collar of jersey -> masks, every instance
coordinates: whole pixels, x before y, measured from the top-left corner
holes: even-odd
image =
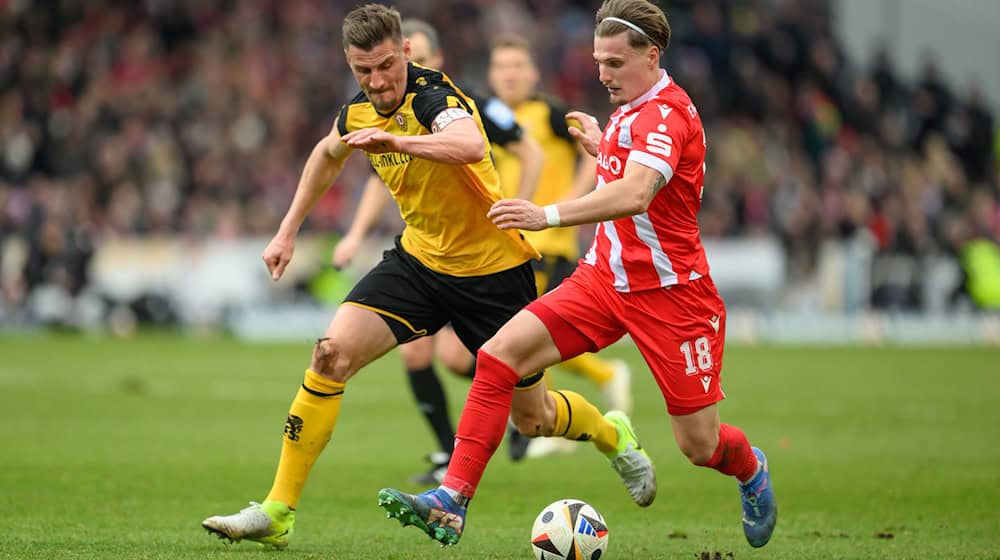
[[[372,104],[373,110],[380,116],[384,118],[388,118],[393,116],[406,102],[406,98],[409,92],[405,92],[402,101],[393,109],[387,113],[383,113],[374,108],[374,104]],[[370,99],[368,103],[371,103]]]

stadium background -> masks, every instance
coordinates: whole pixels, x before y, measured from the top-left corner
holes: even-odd
[[[636,424],[660,469],[664,494],[651,513],[634,510],[601,464],[582,451],[520,467],[500,459],[490,468],[461,557],[508,558],[521,553],[534,511],[562,495],[587,498],[612,522],[612,557],[854,558],[997,558],[998,539],[998,391],[1000,190],[997,177],[1000,70],[995,63],[998,3],[969,0],[942,7],[922,0],[840,1],[664,1],[675,34],[664,64],[696,101],[708,128],[708,179],[701,221],[715,278],[731,308],[724,413],[770,452],[784,515],[774,542],[760,555],[741,547],[733,488],[684,466],[665,429],[663,405],[629,344],[609,349],[637,371]],[[354,2],[175,0],[129,2],[0,0],[0,441],[0,558],[202,558],[227,552],[195,531],[199,519],[258,497],[270,480],[281,424],[311,343],[341,295],[402,226],[391,209],[356,265],[336,272],[326,264],[338,233],[345,231],[369,167],[357,156],[310,216],[287,279],[271,284],[259,256],[289,202],[306,154],[356,88],[339,47],[340,20]],[[404,388],[397,356],[391,355],[353,382],[344,415],[305,500],[294,557],[439,558],[442,552],[378,520],[374,490],[406,480],[430,446]],[[424,17],[441,30],[449,72],[461,85],[483,92],[487,41],[500,30],[527,33],[543,73],[543,90],[604,119],[610,112],[591,59],[594,1],[399,1],[404,16]],[[456,412],[467,384],[447,379]],[[585,393],[593,390],[561,375],[558,381]]]
[[[248,257],[275,231],[312,143],[327,131],[338,108],[356,90],[339,45],[339,21],[352,2],[89,2],[68,0],[53,3],[9,2],[0,11],[0,84],[0,225],[2,260],[2,325],[26,327],[49,323],[100,328],[113,318],[219,326],[250,307],[307,299],[331,242],[299,255],[293,283],[268,287],[264,269]],[[993,252],[1000,234],[994,110],[982,84],[1000,73],[987,63],[979,73],[946,71],[974,56],[942,61],[932,37],[920,42],[898,22],[919,20],[918,4],[886,1],[869,6],[868,18],[894,22],[880,38],[858,36],[865,58],[849,60],[845,39],[856,28],[837,20],[858,11],[851,2],[670,2],[674,36],[664,64],[697,101],[710,139],[708,183],[700,221],[719,283],[733,307],[834,314],[884,310],[940,314],[999,306],[996,256],[978,268],[960,260],[971,239],[985,240]],[[598,116],[610,113],[591,63],[592,13],[597,2],[537,2],[426,1],[405,3],[404,15],[424,17],[441,28],[447,71],[470,89],[483,91],[489,36],[502,31],[528,32],[544,77],[543,90]],[[355,158],[309,219],[304,231],[317,239],[346,230],[367,168],[363,158]],[[311,290],[329,303],[359,270],[341,282],[322,277]],[[962,27],[970,53],[996,39]],[[961,335],[996,340],[998,326],[986,324]],[[379,233],[389,237],[401,227],[390,210]],[[909,73],[898,71],[893,59],[918,57]],[[967,287],[988,284],[970,299]],[[970,3],[988,12],[990,3]]]

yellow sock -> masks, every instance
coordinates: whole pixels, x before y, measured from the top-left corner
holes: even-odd
[[[617,448],[618,442],[617,428],[602,415],[598,409],[577,393],[570,391],[561,390],[549,392],[555,402],[556,408],[555,426],[553,436],[580,441],[592,441],[600,451],[606,453]]]
[[[282,450],[273,485],[266,499],[280,501],[292,508],[296,507],[310,470],[331,437],[339,412],[345,384],[327,379],[307,368],[304,381],[290,408],[284,431]]]
[[[599,386],[606,384],[613,376],[613,368],[608,362],[590,353],[585,353],[564,362],[560,366],[570,372],[581,376],[592,381]]]

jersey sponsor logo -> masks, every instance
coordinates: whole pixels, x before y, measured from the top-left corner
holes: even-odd
[[[697,110],[693,104],[689,104],[687,107],[688,112],[692,119],[697,117]]]
[[[669,116],[673,109],[663,104],[657,104],[661,115],[661,119],[665,120]]]
[[[614,155],[609,156],[603,153],[599,153],[597,159],[597,164],[606,171],[610,171],[612,174],[616,175],[620,174],[622,167],[621,159]]]
[[[661,132],[651,132],[647,134],[645,141],[646,143],[646,150],[651,153],[661,155],[666,158],[669,158],[672,152],[673,139],[668,135]]]
[[[411,161],[412,157],[408,154],[392,152],[387,153],[375,154],[368,154],[369,159],[373,167],[377,170],[379,169],[404,165]]]

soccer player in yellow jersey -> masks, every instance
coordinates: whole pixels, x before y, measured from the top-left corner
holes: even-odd
[[[291,204],[277,232],[264,251],[263,258],[274,280],[279,280],[292,257],[296,235],[309,211],[335,180],[352,150],[362,150],[395,198],[406,226],[394,249],[385,252],[382,261],[356,284],[313,349],[311,362],[288,413],[275,480],[265,499],[234,514],[208,517],[201,526],[222,538],[234,541],[246,539],[277,548],[286,547],[293,533],[297,506],[309,472],[332,435],[347,382],[360,369],[399,344],[434,333],[449,322],[470,351],[475,351],[536,295],[530,260],[540,256],[517,230],[500,230],[486,217],[489,209],[502,196],[477,105],[443,73],[409,63],[410,45],[402,36],[399,12],[375,3],[353,9],[345,18],[342,29],[346,61],[362,91],[341,109],[329,134],[319,141],[309,156]],[[636,483],[634,436],[626,419],[618,415],[606,417],[581,396],[570,391],[548,392],[542,371],[525,377],[511,403],[511,415],[525,436],[554,435],[591,441],[606,454],[627,487]],[[647,462],[642,477],[653,473]]]
[[[595,180],[595,160],[569,135],[564,109],[554,102],[535,93],[539,78],[526,40],[516,36],[507,36],[497,40],[492,50],[490,80],[496,97],[476,101],[483,107],[483,121],[493,149],[505,196],[530,199],[546,204],[580,196],[593,189]],[[438,442],[439,451],[428,455],[430,470],[413,478],[417,484],[439,485],[453,448],[454,433],[445,395],[433,367],[434,351],[446,368],[459,375],[471,377],[475,370],[474,359],[449,328],[444,328],[435,337],[416,340],[400,347],[401,356],[416,400]],[[540,294],[556,286],[574,271],[578,250],[575,228],[568,229],[525,233],[544,257],[534,263],[537,289]],[[631,412],[630,372],[623,360],[607,362],[591,354],[585,354],[560,365],[570,372],[588,378],[601,388],[608,408]],[[349,262],[388,201],[388,192],[376,175],[366,185],[354,222],[333,253],[334,266],[343,266]],[[404,36],[411,41],[411,61],[424,66],[440,69],[444,62],[438,35],[434,28],[422,20],[408,19],[401,24]],[[511,428],[507,445],[512,459],[574,451],[577,445],[562,438],[539,438],[530,443]],[[507,101],[517,102],[520,114],[515,116],[506,105]],[[522,119],[531,124],[529,133],[523,133],[519,124]]]
[[[426,455],[431,467],[411,479],[417,484],[432,486],[440,484],[455,444],[455,431],[444,390],[434,368],[435,350],[442,363],[455,374],[471,378],[476,369],[475,360],[450,327],[446,326],[435,335],[400,344],[399,351],[414,398],[438,445],[438,451]],[[518,196],[531,198],[542,170],[544,154],[541,147],[532,137],[524,134],[514,117],[514,113],[496,97],[484,98],[471,96],[480,109],[487,140],[493,149],[503,148],[508,158],[516,158],[520,164],[517,179],[520,185]],[[333,250],[333,266],[344,267],[353,259],[365,237],[377,221],[391,198],[389,191],[376,173],[367,180],[352,226]],[[404,19],[402,26],[403,37],[410,41],[410,61],[424,67],[439,69],[445,64],[436,28],[424,21],[416,19]],[[514,430],[509,435],[510,456],[516,460],[524,456],[529,440]]]
[[[438,451],[427,454],[430,469],[413,477],[413,483],[436,486],[441,482],[453,449],[455,435],[444,389],[434,368],[435,349],[442,363],[455,374],[471,378],[475,370],[474,358],[450,327],[445,327],[432,337],[425,337],[400,345],[399,350],[411,389],[418,406],[438,444]],[[516,180],[519,186],[518,197],[531,198],[542,170],[544,155],[540,146],[532,137],[524,134],[512,111],[496,98],[473,98],[480,109],[487,139],[494,150],[503,149],[508,159],[516,159],[519,164]],[[351,261],[391,198],[389,191],[377,174],[372,174],[366,183],[355,217],[348,231],[334,249],[332,260],[335,267],[344,267]],[[444,62],[439,37],[434,27],[420,19],[403,19],[401,30],[411,47],[410,61],[427,68],[441,69]],[[530,440],[513,430],[509,443],[512,457],[516,460],[522,458]]]

